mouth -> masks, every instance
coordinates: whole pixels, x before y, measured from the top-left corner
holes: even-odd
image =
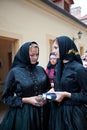
[[[38,61],[32,61],[32,64],[34,64]]]

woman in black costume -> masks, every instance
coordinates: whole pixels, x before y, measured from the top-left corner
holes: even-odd
[[[46,126],[47,122],[48,116],[46,112],[48,111],[44,111],[46,107],[46,105],[44,105],[44,101],[39,102],[36,100],[38,95],[44,93],[49,89],[50,83],[45,71],[41,66],[37,66],[38,62],[39,52],[39,48],[37,43],[35,42],[28,42],[24,44],[23,44],[17,53],[15,57],[13,62],[12,67],[7,77],[4,88],[2,98],[3,103],[7,104],[9,107],[9,109],[4,118],[0,126],[0,130],[46,130],[47,128]],[[43,122],[46,122],[46,124],[43,125]],[[44,129],[43,126],[46,127]],[[44,117],[43,116],[44,113]]]
[[[53,45],[52,51],[55,52],[56,55],[59,60],[55,68],[55,74],[54,81],[55,85],[53,90],[52,88],[49,92],[54,93],[56,93],[57,97],[51,104],[50,118],[49,129],[50,130],[86,130],[87,128],[87,88],[87,72],[86,72],[84,67],[83,67],[81,59],[76,46],[72,40],[69,37],[65,36],[59,36],[61,37],[57,37],[54,42]]]
[[[53,82],[54,76],[54,69],[57,62],[57,59],[55,53],[53,53],[51,52],[49,56],[49,61],[46,68],[46,72],[50,80],[51,87],[54,87],[54,80]]]

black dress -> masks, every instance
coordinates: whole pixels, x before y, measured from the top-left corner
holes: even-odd
[[[0,130],[40,130],[44,129],[45,130],[47,129],[48,125],[47,127],[45,123],[44,126],[45,128],[42,128],[43,124],[42,124],[44,121],[44,123],[48,121],[48,113],[45,113],[45,109],[47,109],[47,108],[46,104],[44,107],[36,107],[30,104],[22,104],[22,97],[29,97],[44,93],[45,92],[49,89],[49,85],[50,85],[48,78],[43,68],[39,66],[37,66],[33,68],[22,68],[16,67],[12,69],[10,71],[5,84],[2,100],[3,100],[3,102],[10,106],[8,111],[5,116],[0,126]],[[44,117],[43,117],[43,113],[44,113]],[[43,120],[43,122],[42,122],[42,118]]]
[[[87,98],[87,73],[84,68],[81,64],[75,61],[72,62],[68,63],[67,63],[63,66],[63,70],[60,85],[62,86],[59,89],[59,91],[67,91],[71,93],[71,99],[68,99],[66,98],[60,103],[54,101],[53,103],[52,101],[51,108],[52,108],[50,114],[51,112],[50,117],[49,130],[87,130]]]

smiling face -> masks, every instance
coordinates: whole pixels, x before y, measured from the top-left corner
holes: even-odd
[[[38,46],[30,46],[29,49],[29,55],[31,64],[36,64],[38,60],[39,56],[39,50]]]
[[[57,41],[55,40],[52,46],[52,52],[55,53],[57,59],[58,58],[59,60],[60,56],[59,51],[59,47]]]

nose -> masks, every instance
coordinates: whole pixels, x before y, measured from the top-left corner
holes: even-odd
[[[55,49],[54,50],[53,48],[52,53],[55,53]]]
[[[36,55],[35,54],[33,58],[35,59],[38,59],[38,56]]]

